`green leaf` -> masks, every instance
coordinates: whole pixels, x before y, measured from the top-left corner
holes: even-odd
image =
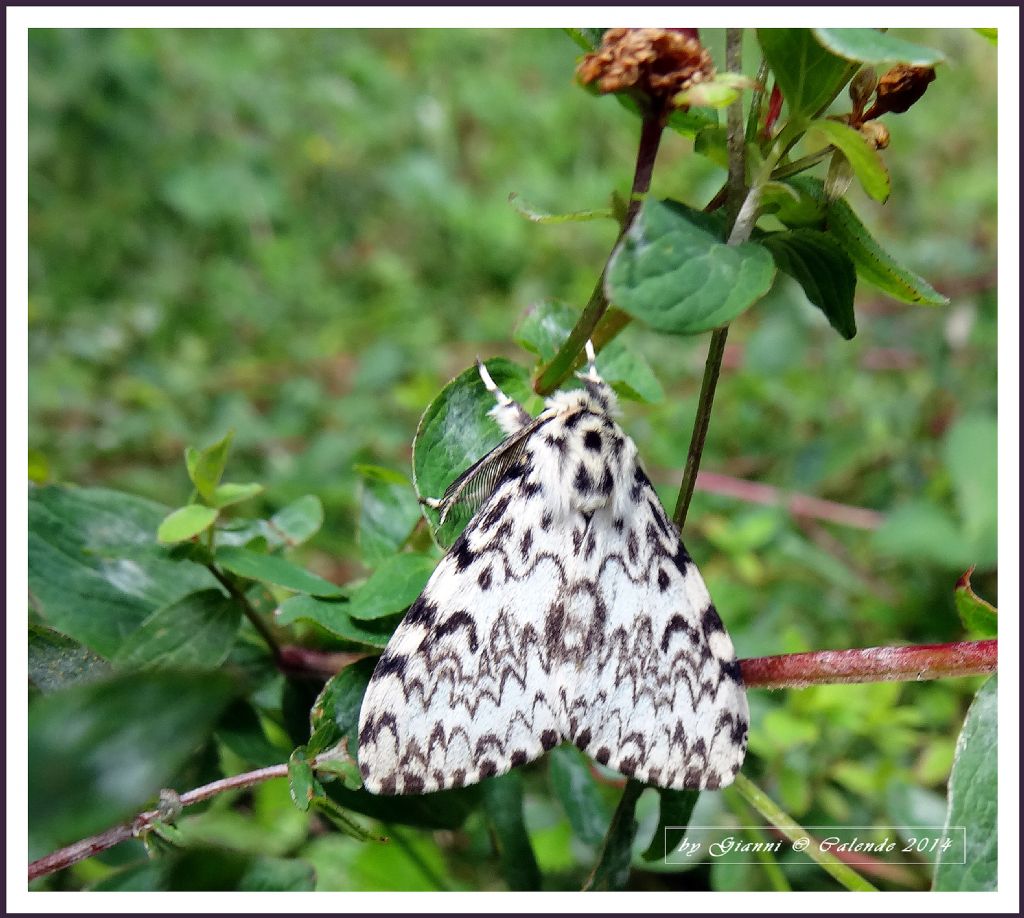
[[[222,673],[153,671],[117,675],[102,681],[77,685],[35,701],[29,711],[29,821],[34,851],[38,852],[82,838],[125,819],[144,807],[206,739],[217,717],[234,692],[231,681]]]
[[[826,216],[828,228],[855,264],[858,275],[884,292],[903,302],[924,305],[945,305],[950,301],[936,291],[922,278],[900,264],[874,240],[845,200],[837,199],[827,205]]]
[[[757,38],[789,109],[791,118],[798,120],[814,116],[834,98],[856,70],[845,60],[833,54],[818,41],[810,29],[791,28],[781,29],[757,29]]]
[[[600,219],[614,219],[615,215],[611,208],[605,208],[556,214],[542,211],[521,199],[517,193],[511,192],[508,198],[509,202],[519,214],[534,223],[553,225],[572,222],[587,222]]]
[[[352,594],[347,611],[352,618],[364,620],[378,619],[401,611],[409,606],[422,592],[437,563],[435,559],[422,555],[410,553],[402,553],[386,559],[360,588]]]
[[[664,400],[664,390],[646,360],[632,349],[621,338],[609,342],[597,357],[597,367],[602,378],[624,397],[654,403]],[[535,354],[544,362],[551,360],[569,335],[578,318],[577,310],[562,302],[550,299],[533,307],[526,313],[515,332],[515,341],[525,349]]]
[[[324,522],[324,511],[320,499],[314,495],[306,495],[296,500],[271,517],[268,524],[271,530],[287,547],[294,547],[305,542],[318,532]]]
[[[964,532],[970,542],[979,549],[979,557],[974,560],[983,567],[995,561],[997,550],[997,514],[998,492],[997,443],[998,432],[995,415],[979,414],[964,415],[949,429],[943,444],[944,461],[952,482],[960,516],[964,524]]]
[[[588,52],[594,50],[601,44],[603,35],[605,30],[598,28],[565,28],[564,30],[568,35],[579,47]]]
[[[351,755],[355,753],[359,713],[365,691],[376,664],[376,659],[367,659],[348,666],[329,680],[319,694],[310,711],[310,722],[311,734],[320,734],[323,748],[330,748],[342,740],[349,738],[348,748]],[[329,736],[323,729],[328,725],[333,727],[333,731]]]
[[[214,507],[221,508],[247,500],[260,494],[264,491],[263,485],[256,483],[227,483],[216,486],[211,502]]]
[[[281,605],[275,619],[280,625],[290,624],[301,619],[311,621],[341,638],[373,647],[382,648],[386,645],[397,623],[393,620],[379,620],[367,625],[362,622],[353,620],[349,614],[347,602],[328,601],[303,594],[290,597]]]
[[[356,471],[360,475],[358,541],[363,560],[370,565],[376,564],[399,550],[406,542],[412,529],[421,517],[418,501],[410,481],[404,476],[389,469],[370,465],[356,465]]]
[[[839,122],[826,119],[818,119],[808,124],[808,131],[813,130],[824,135],[828,141],[841,151],[848,161],[861,185],[869,196],[881,202],[886,202],[891,191],[891,180],[881,156],[860,131]]]
[[[189,476],[202,498],[209,503],[213,503],[216,489],[223,474],[234,433],[231,429],[221,440],[202,450],[191,447],[186,448],[185,457]]]
[[[553,792],[566,814],[576,837],[587,844],[596,846],[600,844],[611,818],[610,810],[600,792],[600,787],[592,772],[589,760],[573,746],[561,745],[551,750],[547,757],[549,778]]]
[[[762,207],[765,213],[772,213],[789,228],[811,228],[820,229],[824,226],[826,214],[825,196],[821,180],[804,176],[798,176],[785,181],[774,181],[766,184],[762,194]]]
[[[215,556],[216,562],[231,572],[243,577],[280,586],[295,592],[312,594],[318,596],[340,596],[346,592],[343,588],[320,577],[279,556],[264,554],[244,548],[225,546],[218,549]]]
[[[803,288],[808,300],[824,312],[830,323],[842,337],[848,340],[855,336],[854,295],[856,284],[856,272],[853,264],[838,243],[827,234],[811,229],[797,229],[766,235],[758,240],[771,252],[778,268],[795,279]]]
[[[911,43],[872,28],[853,28],[825,29],[819,28],[812,30],[816,38],[823,46],[842,58],[867,64],[878,65],[893,63],[902,63],[918,67],[928,67],[944,61],[944,57],[940,52]]]
[[[155,611],[124,642],[113,660],[120,665],[127,667],[192,667],[200,669],[215,668],[225,660],[235,640],[241,616],[238,604],[219,590],[205,590],[187,596]]]
[[[419,497],[440,497],[448,486],[467,468],[503,440],[504,436],[497,424],[487,413],[494,405],[494,398],[487,392],[476,367],[471,367],[448,383],[426,409],[419,423],[413,445],[414,486]],[[511,397],[524,402],[530,395],[528,376],[524,369],[501,357],[486,361],[487,369],[497,385]],[[440,542],[450,544],[468,520],[468,516],[453,514],[439,531],[436,527],[438,516],[435,510],[424,508],[424,512]]]
[[[481,787],[484,803],[484,808],[493,831],[502,871],[510,890],[539,890],[541,885],[541,876],[523,818],[523,797],[522,778],[519,772],[513,771],[501,776],[484,781]]]
[[[293,751],[288,760],[288,769],[289,791],[292,801],[300,811],[307,812],[314,798],[323,795],[323,788],[315,776],[305,747],[301,746]]]
[[[728,323],[751,306],[770,289],[776,266],[770,255],[762,246],[750,242],[735,246],[725,245],[707,229],[708,221],[676,202],[648,200],[612,257],[606,281],[606,291],[610,300],[621,309],[660,331],[681,334],[697,334]]]
[[[632,856],[632,847],[637,829],[635,814],[636,803],[646,787],[641,783],[629,778],[606,835],[604,845],[594,870],[584,886],[584,890],[606,891],[624,889],[628,883]]]
[[[210,527],[217,519],[218,511],[214,508],[196,504],[191,504],[173,511],[161,522],[157,530],[157,538],[161,543],[170,544],[185,541],[195,537]]]
[[[972,30],[974,31],[988,40],[991,44],[996,45],[998,40],[998,29],[992,28],[977,28]]]
[[[997,888],[997,676],[992,676],[979,690],[968,712],[957,743],[955,758],[948,785],[948,808],[945,834],[960,833],[961,826],[966,837],[966,852],[960,852],[955,844],[945,856],[940,851],[933,882],[933,891],[988,891]],[[963,858],[967,863],[955,863]]]
[[[659,821],[649,846],[641,857],[647,862],[664,861],[667,856],[667,829],[672,828],[686,828],[689,824],[694,809],[699,798],[699,791],[683,790],[659,789],[660,805]]]
[[[987,638],[997,637],[997,609],[976,594],[971,587],[971,578],[974,568],[972,567],[961,576],[957,583],[954,594],[957,611],[966,630]]]
[[[714,163],[724,169],[728,168],[727,132],[725,127],[715,125],[704,128],[697,133],[694,143],[694,152],[706,157]]]
[[[336,781],[325,785],[326,796],[344,809],[353,811],[383,822],[429,829],[457,829],[462,826],[468,816],[479,804],[481,792],[480,785],[414,796],[382,796],[370,794],[364,790],[351,790]]]
[[[240,891],[257,892],[271,891],[278,892],[305,892],[314,890],[316,878],[314,868],[309,862],[299,859],[274,858],[270,857],[253,857],[238,882],[236,889]]]
[[[217,586],[209,571],[190,562],[169,560],[166,550],[158,546],[153,536],[168,508],[150,501],[110,490],[51,486],[31,488],[28,497],[28,582],[34,605],[44,622],[108,659],[114,655],[121,643],[152,611],[199,589]]]
[[[42,692],[48,694],[68,686],[102,678],[110,672],[110,665],[105,659],[74,640],[50,628],[30,624],[28,636],[28,675],[31,682]]]

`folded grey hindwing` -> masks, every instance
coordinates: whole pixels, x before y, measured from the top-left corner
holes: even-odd
[[[644,782],[665,788],[719,788],[732,782],[747,749],[748,707],[735,652],[702,579],[637,460],[635,446],[615,421],[616,398],[591,365],[580,389],[557,391],[536,419],[496,388],[483,366],[480,374],[498,402],[491,413],[509,437],[456,481],[435,505],[443,515],[457,502],[480,503],[472,519],[442,561],[388,643],[367,688],[360,715],[358,758],[365,789],[378,794],[417,794],[465,785],[533,760],[562,741],[570,741],[600,763]]]

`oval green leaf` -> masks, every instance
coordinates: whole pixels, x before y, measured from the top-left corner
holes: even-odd
[[[320,577],[279,556],[263,554],[240,547],[227,546],[218,549],[215,556],[216,562],[231,572],[243,577],[283,587],[298,593],[306,593],[318,596],[340,596],[346,592],[343,588]]]
[[[260,494],[264,491],[263,485],[256,483],[226,483],[217,486],[214,491],[211,502],[214,507],[221,508],[247,500]]]
[[[421,517],[418,501],[408,478],[392,470],[377,466],[360,465],[355,468],[360,477],[359,498],[359,518],[357,538],[363,560],[370,565],[376,564],[400,549]]]
[[[306,495],[289,504],[272,516],[268,523],[271,530],[280,540],[280,542],[290,547],[302,544],[318,532],[324,522],[324,510],[320,499],[314,495]]]
[[[74,640],[50,628],[29,624],[28,675],[32,684],[44,693],[48,694],[70,685],[102,678],[110,672],[110,665],[105,659]]]
[[[426,409],[419,423],[413,445],[414,486],[419,497],[440,497],[448,486],[468,467],[504,440],[503,432],[488,414],[495,402],[482,383],[476,366],[466,370],[448,383]],[[510,397],[523,401],[530,397],[528,374],[523,368],[503,358],[495,358],[485,362],[491,377]],[[435,537],[443,544],[451,544],[469,519],[466,515],[452,514],[442,528],[437,529],[438,514],[433,510],[424,506],[423,511],[435,532]]]
[[[154,612],[124,641],[114,661],[123,667],[180,667],[215,668],[225,660],[235,640],[241,616],[238,604],[219,590],[205,590],[187,596]]]
[[[887,33],[869,28],[854,28],[824,29],[812,29],[815,37],[821,45],[842,58],[867,64],[878,65],[890,63],[902,63],[918,67],[929,67],[944,61],[944,57],[940,52],[911,43]]]
[[[171,544],[188,540],[193,538],[209,528],[217,520],[218,512],[216,508],[195,504],[191,504],[173,511],[161,522],[157,530],[157,539],[164,544]]]
[[[707,221],[693,214],[683,205],[669,201],[647,201],[612,257],[606,280],[606,292],[610,301],[626,312],[658,330],[678,334],[696,334],[729,323],[769,291],[775,274],[775,264],[770,254],[757,243],[728,246],[709,231]]]
[[[891,180],[882,158],[861,132],[839,122],[826,119],[812,121],[808,129],[824,134],[827,139],[844,154],[855,175],[867,194],[876,200],[883,202],[888,198],[891,191]]]
[[[411,553],[402,553],[388,558],[373,573],[364,584],[352,594],[346,611],[351,618],[362,620],[378,619],[404,610],[419,596],[437,564],[436,560],[428,556]]]
[[[968,712],[957,743],[954,762],[948,785],[948,806],[945,835],[955,834],[965,839],[966,850],[955,844],[946,857],[940,851],[935,869],[933,891],[988,891],[997,888],[997,676],[992,676],[979,690]]]

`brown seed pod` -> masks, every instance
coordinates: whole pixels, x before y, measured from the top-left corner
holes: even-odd
[[[929,85],[937,77],[933,67],[914,67],[899,63],[879,79],[874,103],[870,111],[866,113],[864,120],[870,120],[888,112],[899,113],[905,112],[921,98]]]
[[[676,94],[713,77],[715,72],[710,55],[690,30],[666,29],[633,29],[615,28],[605,32],[601,45],[596,51],[586,55],[577,69],[578,78],[585,86],[595,82],[602,93],[640,91],[660,106],[668,107]]]

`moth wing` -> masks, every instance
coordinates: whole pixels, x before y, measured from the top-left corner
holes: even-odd
[[[593,758],[619,772],[657,786],[676,789],[714,789],[731,783],[745,756],[749,718],[747,700],[733,646],[700,575],[646,476],[637,466],[631,497],[634,509],[621,534],[595,516],[597,545],[590,578],[595,590],[577,594],[577,613],[582,621],[590,617],[604,621],[599,638],[592,641],[574,672],[565,675],[567,711],[570,737]]]
[[[527,463],[522,462],[507,470],[504,477],[436,568],[420,597],[410,608],[379,661],[367,689],[361,709],[358,759],[366,790],[382,794],[415,794],[470,784],[536,758],[560,741],[553,687],[553,663],[546,648],[545,609],[565,589],[566,577],[558,535],[543,529],[544,502],[528,493]]]

